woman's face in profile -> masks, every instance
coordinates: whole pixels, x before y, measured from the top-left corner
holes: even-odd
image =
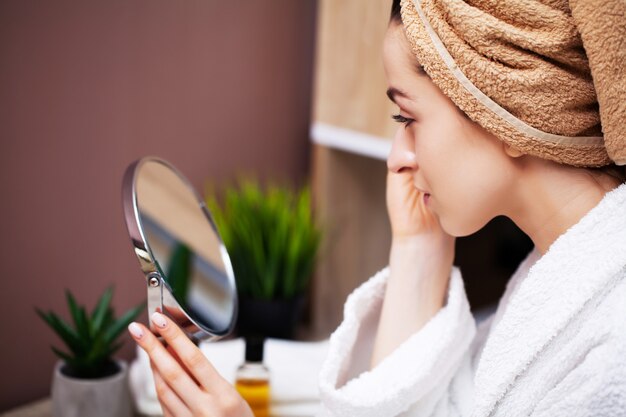
[[[514,179],[513,159],[505,153],[502,142],[465,116],[455,105],[430,79],[425,73],[421,71],[400,23],[391,22],[385,38],[383,56],[390,97],[399,106],[399,117],[395,118],[401,123],[396,132],[388,162],[389,169],[395,172],[411,172],[415,187],[430,194],[428,205],[438,216],[442,227],[448,234],[455,236],[465,236],[477,231],[495,216],[503,214],[505,201],[511,197],[511,184]]]

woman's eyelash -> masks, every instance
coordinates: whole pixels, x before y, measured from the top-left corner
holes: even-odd
[[[405,126],[407,126],[415,120],[413,119],[407,118],[399,114],[394,114],[396,115],[392,115],[392,119],[397,122],[405,124]]]

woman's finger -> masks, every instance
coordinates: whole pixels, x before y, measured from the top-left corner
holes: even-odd
[[[157,398],[159,401],[160,406],[161,404],[161,411],[163,411],[163,417],[175,417],[176,415],[170,410],[170,406],[167,405],[168,401],[165,400],[160,397],[158,391],[157,394]],[[157,380],[155,376],[154,379],[154,386],[156,390],[157,384]],[[179,400],[182,404],[182,400],[179,397],[178,402]],[[154,372],[153,370],[153,374],[154,376]]]
[[[151,360],[150,365],[152,369],[157,395],[162,408],[163,409],[164,417],[173,417],[192,416],[187,407],[174,391],[169,387],[152,361]]]
[[[163,415],[163,417],[175,417],[175,415],[171,413],[167,407],[162,403],[160,403],[161,408]]]
[[[190,410],[200,410],[203,406],[203,392],[176,360],[166,349],[163,345],[149,329],[139,323],[133,322],[128,327],[130,333],[138,344],[148,355],[163,379],[166,383],[178,396]]]
[[[219,388],[225,382],[201,351],[172,320],[160,313],[156,312],[152,314],[151,319],[159,333],[167,343],[169,347],[173,348],[183,365],[202,387],[208,392]]]

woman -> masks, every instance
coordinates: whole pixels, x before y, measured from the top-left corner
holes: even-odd
[[[344,320],[331,337],[329,354],[319,377],[323,416],[483,416],[500,415],[599,416],[626,415],[626,187],[622,165],[626,163],[624,60],[625,6],[618,0],[595,5],[556,1],[476,2],[402,0],[395,2],[384,46],[384,63],[389,86],[388,95],[400,108],[394,119],[400,123],[388,161],[387,203],[393,235],[389,266],[354,291],[346,302]],[[251,416],[250,409],[176,326],[162,315],[152,317],[170,346],[166,351],[143,325],[132,324],[128,330],[151,357],[158,395],[166,415]],[[471,315],[459,269],[453,265],[455,237],[474,233],[499,214],[510,218],[533,239],[535,247],[514,273],[495,313],[477,326]]]

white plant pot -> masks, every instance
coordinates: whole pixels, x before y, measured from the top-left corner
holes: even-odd
[[[120,370],[117,374],[98,379],[81,379],[69,377],[61,372],[61,368],[66,364],[60,360],[56,364],[54,370],[51,397],[52,395],[53,417],[132,417],[132,409],[128,385],[128,367],[126,361],[116,360]]]

